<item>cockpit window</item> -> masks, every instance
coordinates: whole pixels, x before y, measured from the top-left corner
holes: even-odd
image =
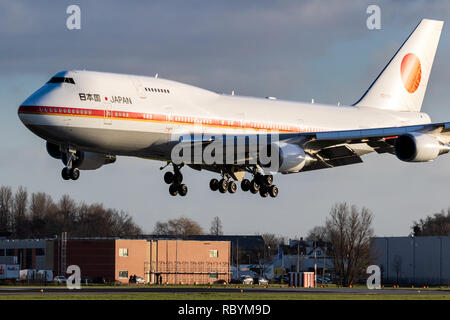
[[[46,83],[66,83],[75,84],[73,78],[63,77],[53,77]]]

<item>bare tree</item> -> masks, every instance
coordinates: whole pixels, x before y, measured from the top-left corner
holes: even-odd
[[[328,241],[327,228],[324,226],[314,226],[308,233],[306,239],[307,241],[326,242]]]
[[[159,221],[155,224],[154,233],[158,235],[170,235],[184,238],[190,235],[197,235],[204,234],[204,232],[200,225],[196,222],[186,217],[181,217],[177,219],[171,219],[166,222],[161,222]]]
[[[31,218],[34,220],[38,220],[42,219],[43,220],[45,216],[49,214],[49,210],[54,204],[53,200],[50,195],[45,194],[47,193],[41,192],[37,192],[39,193],[32,193],[31,198],[30,209],[29,207]]]
[[[168,235],[170,234],[169,230],[169,226],[167,222],[163,222],[157,221],[154,228],[153,233],[156,235]]]
[[[0,227],[1,231],[7,231],[12,232],[13,236],[18,238],[33,237],[50,237],[67,230],[71,236],[103,236],[107,237],[114,236],[123,236],[138,235],[143,232],[133,221],[132,217],[127,213],[113,209],[105,209],[102,204],[85,205],[84,203],[78,204],[66,194],[55,204],[51,196],[43,192],[33,193],[30,200],[30,204],[28,207],[28,194],[25,188],[19,187],[14,196],[10,187],[0,187]]]
[[[27,231],[27,217],[28,195],[27,191],[24,187],[20,186],[14,195],[13,202],[14,227],[12,231],[15,235],[20,237],[24,235]]]
[[[214,216],[212,223],[211,221],[210,234],[213,235],[217,235],[215,236],[222,235],[223,235],[222,224],[220,219],[217,215],[215,218]]]
[[[450,236],[450,208],[447,208],[447,215],[444,210],[431,216],[427,216],[425,219],[421,219],[417,222],[414,220],[412,228],[414,236]]]
[[[277,235],[269,233],[263,233],[262,236],[264,240],[265,245],[267,249],[267,254],[268,256],[272,256],[278,253],[278,249],[280,245],[283,245],[285,241],[284,237],[278,237]]]
[[[346,203],[339,203],[332,207],[329,218],[326,219],[326,225],[328,236],[333,246],[334,260],[334,265],[340,284],[345,286],[353,284],[363,274],[365,266],[369,265],[373,258],[371,255],[373,231],[372,224],[373,216],[366,207],[359,210],[354,206],[349,207]]]
[[[12,218],[12,208],[13,198],[12,191],[11,187],[7,187],[3,186],[1,187],[0,188],[0,231],[9,231],[11,230]]]
[[[396,282],[398,285],[399,281],[399,274],[401,273],[402,267],[402,257],[398,255],[395,255],[393,263],[394,270],[396,271],[396,276],[397,280]]]
[[[62,225],[66,232],[67,231],[74,227],[77,211],[78,210],[76,202],[68,195],[66,194],[60,198],[58,205],[58,219]]]

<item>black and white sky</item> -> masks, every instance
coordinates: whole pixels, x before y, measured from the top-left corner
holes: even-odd
[[[412,221],[449,207],[450,156],[443,156],[430,163],[413,164],[403,163],[390,155],[368,155],[363,164],[286,176],[275,176],[280,190],[279,198],[265,199],[242,192],[224,195],[209,191],[208,182],[215,174],[184,170],[185,179],[190,189],[187,197],[171,197],[162,179],[161,162],[122,157],[115,164],[90,172],[83,172],[78,182],[65,182],[60,177],[61,163],[47,155],[44,141],[35,136],[22,125],[17,116],[17,109],[21,102],[59,70],[80,69],[147,75],[158,73],[160,77],[187,83],[218,92],[260,97],[273,96],[288,100],[351,104],[358,99],[422,18],[450,20],[450,5],[448,1],[405,0],[401,1],[174,1],[0,1],[0,185],[26,186],[29,192],[44,191],[57,198],[66,193],[78,201],[101,202],[108,207],[114,207],[129,212],[146,232],[151,232],[156,221],[185,216],[197,220],[207,231],[214,216],[220,216],[226,234],[251,234],[269,232],[290,237],[304,236],[313,226],[323,224],[333,204],[340,201],[367,207],[373,212],[375,233],[380,236],[409,235]],[[433,121],[450,121],[450,39],[449,26],[445,23],[422,110],[429,113]],[[81,30],[68,30],[66,26],[66,7],[75,3],[81,7]],[[369,30],[366,26],[367,6],[377,4],[381,10],[381,30]]]

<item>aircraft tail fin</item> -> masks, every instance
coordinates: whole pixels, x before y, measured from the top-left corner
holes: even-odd
[[[389,62],[362,97],[353,105],[358,106],[363,106],[396,111],[402,111],[419,112],[421,108],[433,63],[444,21],[427,19],[423,19]]]

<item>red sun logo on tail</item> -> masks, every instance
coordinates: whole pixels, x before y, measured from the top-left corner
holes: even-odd
[[[401,76],[403,84],[406,90],[410,93],[414,93],[419,86],[421,79],[421,64],[419,58],[415,55],[411,53],[407,53],[404,57],[401,63]]]

